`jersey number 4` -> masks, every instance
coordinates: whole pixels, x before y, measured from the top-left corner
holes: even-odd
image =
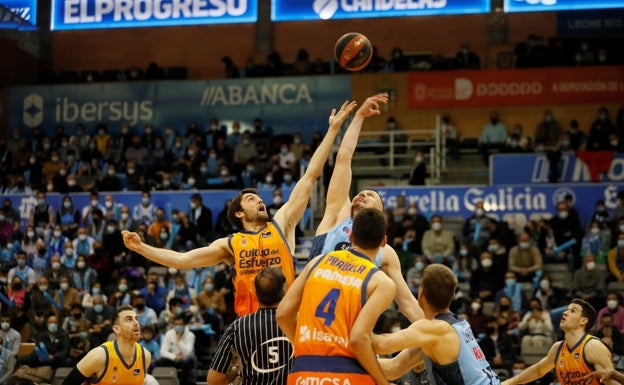
[[[330,290],[327,294],[321,301],[317,307],[315,311],[315,317],[324,319],[324,325],[329,327],[333,322],[336,318],[335,313],[336,304],[340,295],[340,289],[335,288]]]

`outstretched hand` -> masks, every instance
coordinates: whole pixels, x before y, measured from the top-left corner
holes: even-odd
[[[611,369],[601,369],[587,374],[584,378],[586,384],[590,384],[592,382],[597,378],[600,382],[605,384],[609,382],[614,374],[615,370]]]
[[[354,101],[349,102],[347,99],[343,104],[338,112],[334,109],[332,109],[329,119],[330,130],[332,128],[339,129],[342,124],[349,115],[354,109],[358,104]]]
[[[127,230],[123,230],[121,233],[123,238],[124,244],[127,248],[133,251],[137,251],[140,249],[142,242],[140,236],[135,232],[131,232]]]
[[[364,117],[368,117],[381,114],[380,104],[387,104],[389,99],[388,93],[381,93],[367,98],[357,112]]]

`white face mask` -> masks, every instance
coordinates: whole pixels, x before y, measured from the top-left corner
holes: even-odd
[[[493,262],[492,261],[491,259],[487,258],[488,259],[483,259],[481,262],[482,266],[485,267],[491,267]]]
[[[442,224],[438,222],[433,222],[435,223],[432,223],[431,227],[434,231],[438,231],[442,229]]]
[[[475,303],[471,303],[471,309],[476,312],[477,311],[481,308],[481,304],[477,302],[473,302]]]
[[[591,261],[592,262],[588,262],[586,265],[587,270],[594,270],[596,265],[595,262]]]
[[[541,282],[540,280],[540,287],[542,290],[546,290],[550,288],[550,282],[546,280],[542,280]]]
[[[618,301],[616,300],[610,299],[612,300],[607,300],[607,306],[610,310],[614,310],[616,309],[618,305]]]

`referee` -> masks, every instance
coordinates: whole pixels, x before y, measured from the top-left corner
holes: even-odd
[[[241,385],[285,385],[288,373],[292,363],[293,347],[278,326],[275,315],[277,306],[284,296],[286,279],[281,269],[275,266],[269,266],[258,273],[254,281],[255,290],[259,303],[259,308],[256,312],[237,319],[228,327],[220,341],[207,377],[208,385],[223,385],[230,384],[238,374],[242,378]],[[240,367],[237,372],[232,366],[240,357]]]

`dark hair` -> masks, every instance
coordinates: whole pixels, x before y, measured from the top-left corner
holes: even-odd
[[[574,298],[571,302],[571,304],[575,304],[579,305],[582,309],[581,316],[586,318],[589,320],[585,326],[584,330],[587,331],[591,330],[596,321],[597,315],[596,311],[593,306],[586,301],[580,298]]]
[[[117,309],[112,318],[112,324],[115,325],[119,323],[119,317],[121,312],[126,311],[134,311],[134,309],[131,305],[127,304],[126,305],[122,305]]]
[[[195,193],[191,195],[190,199],[192,200],[196,200],[200,202],[200,203],[204,203],[203,202],[202,196],[198,193]]]
[[[383,212],[377,209],[371,208],[366,208],[358,213],[354,218],[352,229],[353,244],[366,250],[371,250],[380,246],[386,235],[387,227],[387,219]]]
[[[281,300],[285,293],[285,286],[286,278],[280,267],[274,266],[268,266],[257,274],[254,280],[254,284],[256,295],[260,304],[267,306],[277,305]]]
[[[422,294],[430,305],[437,311],[448,309],[455,295],[456,288],[458,283],[457,279],[451,269],[444,265],[440,264],[432,264],[423,269],[421,285]]]
[[[180,298],[176,297],[171,297],[173,298],[169,299],[168,304],[170,308],[173,306],[180,306],[184,303],[183,302]]]
[[[248,188],[240,191],[236,196],[231,202],[227,213],[227,217],[230,223],[236,228],[240,230],[243,230],[242,222],[240,218],[236,217],[236,213],[242,210],[242,206],[241,203],[242,199],[245,194],[257,194],[256,190],[252,188]]]

